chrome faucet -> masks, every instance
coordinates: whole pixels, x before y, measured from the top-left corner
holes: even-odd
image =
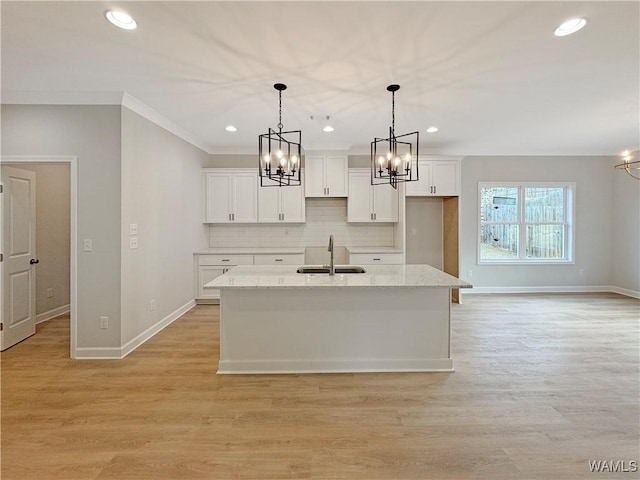
[[[334,250],[333,235],[330,235],[329,239],[329,243],[328,250],[330,253],[329,275],[332,276],[336,275],[335,274],[334,255]]]

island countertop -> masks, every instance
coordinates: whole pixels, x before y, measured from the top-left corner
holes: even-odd
[[[337,274],[333,276],[326,274],[296,274],[297,266],[287,265],[268,266],[250,265],[242,265],[231,268],[226,274],[222,275],[205,285],[205,288],[234,289],[263,289],[302,288],[300,289],[359,287],[369,288],[398,287],[464,288],[472,288],[470,284],[428,265],[362,265],[367,272],[360,274]]]

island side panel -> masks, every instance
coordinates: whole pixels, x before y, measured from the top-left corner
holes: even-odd
[[[450,292],[448,288],[392,288],[259,289],[223,289],[221,297],[220,339],[221,343],[219,373],[383,372],[388,371],[452,371],[453,364],[450,354]]]

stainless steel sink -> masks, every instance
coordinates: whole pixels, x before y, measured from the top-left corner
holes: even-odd
[[[330,267],[323,265],[306,265],[298,268],[296,273],[305,274],[330,274]],[[366,272],[364,268],[360,266],[346,265],[335,265],[335,274],[361,274]]]

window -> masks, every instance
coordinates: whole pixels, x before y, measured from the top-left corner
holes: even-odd
[[[515,184],[479,183],[480,224],[478,250],[479,263],[568,263],[573,261],[573,199],[575,192],[575,184],[563,184],[553,183],[535,184],[525,183]]]

